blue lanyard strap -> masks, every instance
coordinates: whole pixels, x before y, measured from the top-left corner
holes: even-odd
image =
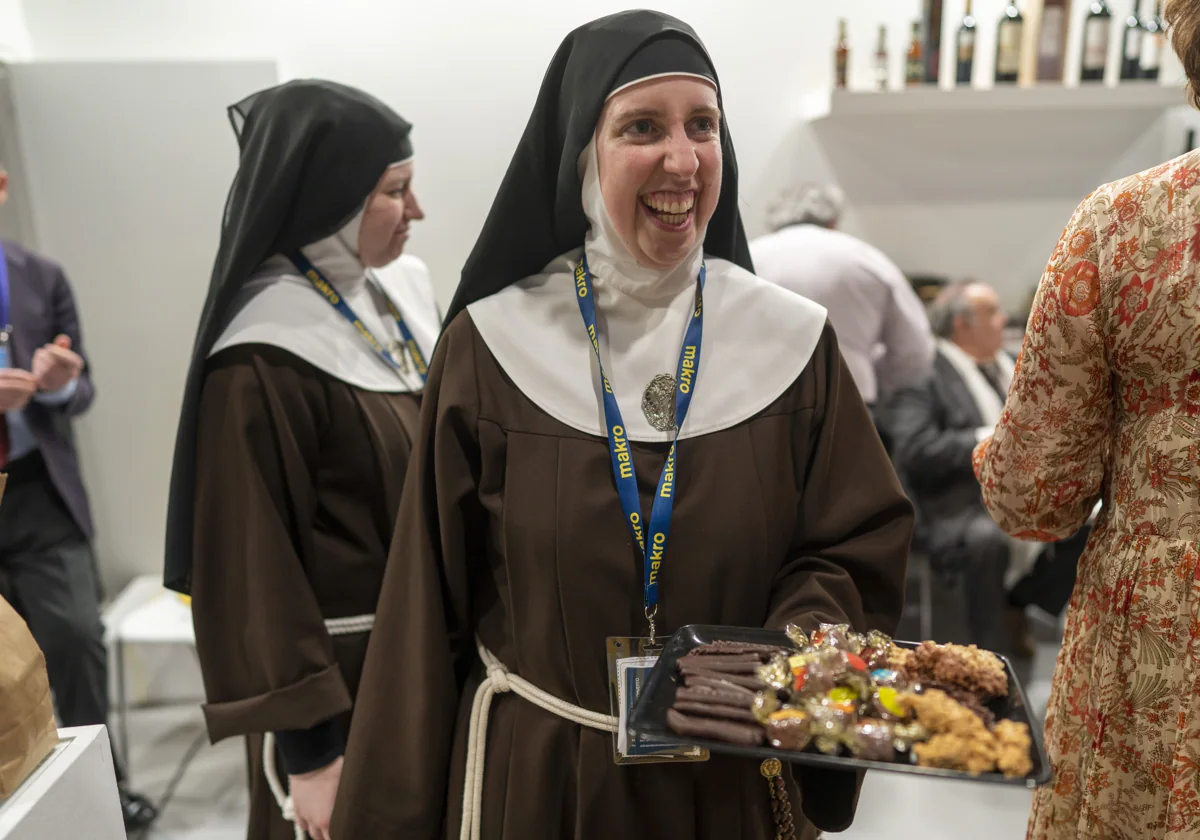
[[[11,327],[10,314],[10,293],[6,254],[2,243],[0,243],[0,332],[7,334]]]
[[[686,330],[677,368],[674,433],[651,507],[648,538],[642,526],[641,507],[632,456],[620,409],[601,360],[593,286],[585,255],[578,262],[575,274],[578,305],[595,353],[603,384],[603,402],[612,466],[617,489],[628,527],[643,556],[644,574],[644,606],[653,641],[658,601],[658,579],[669,535],[676,481],[678,435],[688,412],[699,368],[703,326],[703,293],[707,267],[702,263],[698,278],[694,309]]]
[[[390,367],[399,372],[406,369],[379,341],[327,279],[301,252],[297,251],[288,257],[326,301],[355,327],[366,344]],[[413,335],[395,304],[378,283],[368,274],[369,279],[386,302],[423,385],[426,381],[428,368],[426,360]]]

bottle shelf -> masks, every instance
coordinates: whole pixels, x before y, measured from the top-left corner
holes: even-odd
[[[831,91],[829,96],[807,100],[806,115],[824,155],[851,201],[877,203],[1002,201],[1080,198],[1101,182],[1144,168],[1142,162],[1168,158],[1165,130],[1171,112],[1188,104],[1184,88],[1132,81],[1118,86],[1063,87],[1059,86],[942,89],[928,86],[885,92]]]

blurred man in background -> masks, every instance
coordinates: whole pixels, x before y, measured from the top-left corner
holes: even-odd
[[[0,242],[0,470],[9,475],[0,515],[0,582],[44,653],[58,717],[64,726],[107,724],[108,704],[107,656],[100,617],[98,578],[90,545],[94,527],[73,441],[71,420],[88,409],[95,394],[83,351],[79,320],[70,287],[60,266],[9,242]],[[148,801],[119,784],[126,827],[149,825],[157,813]],[[8,198],[8,174],[0,163],[0,205]]]
[[[1028,658],[1034,653],[1023,611],[1010,601],[1009,588],[1029,570],[1039,545],[1012,539],[1001,530],[984,507],[971,462],[974,445],[992,433],[1001,412],[1013,372],[1013,361],[1002,349],[1007,316],[994,290],[982,282],[958,282],[945,287],[935,300],[928,315],[938,344],[931,372],[919,381],[894,392],[884,409],[884,422],[894,441],[896,464],[919,512],[917,542],[928,552],[934,565],[961,578],[965,596],[966,620],[972,643],[1006,655]]]
[[[879,249],[836,229],[845,203],[841,189],[832,185],[804,184],[784,190],[768,210],[768,224],[773,233],[757,239],[750,246],[756,274],[824,306],[837,335],[840,348],[859,391],[872,412],[881,395],[909,383],[928,371],[934,352],[934,344],[923,306],[902,272]]]

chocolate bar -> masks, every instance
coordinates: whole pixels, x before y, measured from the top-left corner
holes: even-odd
[[[749,676],[744,674],[724,673],[690,666],[683,671],[685,684],[691,686],[693,679],[717,680],[749,689],[753,691],[758,691],[766,689],[766,684],[755,676]]]
[[[677,734],[687,737],[711,739],[744,746],[759,746],[764,740],[765,736],[763,728],[756,724],[747,724],[694,717],[684,714],[673,709],[668,709],[666,715],[668,727]]]
[[[688,652],[689,656],[721,655],[723,656],[752,654],[757,655],[760,662],[786,650],[778,646],[771,645],[718,640],[711,643],[699,646]]]
[[[686,701],[704,703],[715,703],[735,706],[740,705],[747,709],[753,701],[753,694],[739,687],[734,687],[730,689],[701,686],[695,687],[682,687],[677,689],[675,697],[677,701]]]
[[[689,655],[679,658],[677,662],[679,669],[682,673],[697,670],[717,671],[723,673],[754,674],[762,664],[757,657],[750,655],[744,657],[738,656],[723,657],[709,656],[700,656],[694,657]]]
[[[751,710],[743,706],[732,706],[714,703],[679,700],[677,699],[673,708],[683,713],[692,714],[703,717],[717,718],[754,723],[758,722]]]
[[[706,688],[722,690],[738,693],[746,703],[752,702],[756,692],[749,687],[740,685],[730,680],[719,677],[711,677],[695,674],[685,675],[684,683],[687,688]]]

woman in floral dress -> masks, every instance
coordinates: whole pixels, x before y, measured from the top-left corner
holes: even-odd
[[[993,437],[976,448],[975,463],[987,506],[999,524],[1015,536],[1046,540],[1064,539],[1084,523],[1099,498],[1104,503],[1078,570],[1046,721],[1046,741],[1055,779],[1036,794],[1028,830],[1029,840],[1177,840],[1200,837],[1200,353],[1200,152],[1193,152],[1148,171],[1101,187],[1081,203],[1054,251],[1040,284],[1004,413]],[[1200,0],[1172,0],[1166,9],[1176,47],[1194,83],[1200,78]]]

